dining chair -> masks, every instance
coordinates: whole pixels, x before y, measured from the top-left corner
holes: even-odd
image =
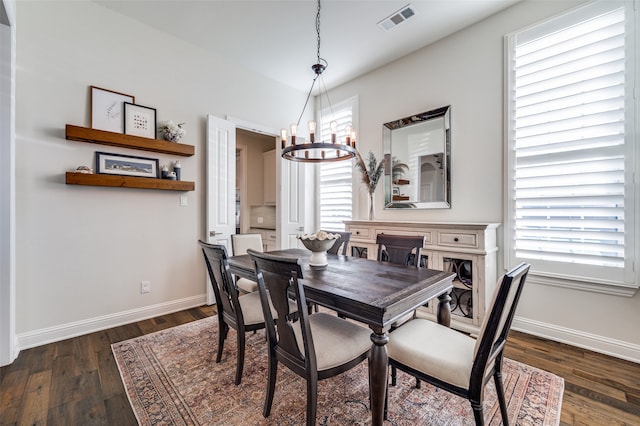
[[[229,269],[227,252],[225,246],[199,241],[203,252],[207,269],[212,285],[215,296],[219,327],[218,348],[216,362],[220,362],[222,358],[224,343],[230,327],[237,331],[237,361],[235,381],[236,385],[240,384],[243,370],[245,346],[245,333],[265,328],[264,318],[259,293],[255,292],[242,295],[238,295],[238,291],[233,283],[233,278]]]
[[[242,255],[246,254],[248,249],[253,249],[259,251],[263,251],[262,234],[252,233],[254,234],[235,234],[231,235],[231,239],[233,255]],[[257,283],[254,281],[246,278],[238,277],[236,281],[236,286],[242,293],[249,293],[257,291]]]
[[[327,250],[327,253],[332,254],[336,254],[347,255],[347,251],[350,238],[352,234],[351,232],[329,231],[324,231],[328,233],[339,234],[340,237],[334,244],[331,248]]]
[[[500,280],[489,307],[489,313],[484,319],[477,339],[447,327],[425,319],[414,319],[390,333],[387,347],[390,364],[418,378],[470,401],[473,411],[476,425],[484,425],[483,394],[485,385],[493,376],[503,424],[508,426],[507,406],[505,400],[501,369],[504,349],[519,299],[530,268],[529,264],[521,263],[503,276]],[[396,378],[392,377],[392,386]]]
[[[301,280],[303,276],[300,260],[296,259],[248,250],[254,263],[265,320],[268,345],[268,377],[267,390],[263,412],[265,418],[270,415],[275,390],[278,362],[282,364],[306,380],[307,392],[306,425],[315,425],[318,381],[338,375],[354,367],[368,358],[372,343],[370,339],[371,331],[354,323],[323,312],[310,314],[306,308],[307,302]],[[296,300],[297,312],[291,312],[289,301],[292,296]],[[269,308],[269,301],[271,301],[278,318],[273,317]]]
[[[383,234],[378,234],[376,238],[376,242],[378,250],[377,261],[385,261],[396,264],[422,266],[420,261],[421,257],[421,251],[424,244],[424,236],[412,236]]]

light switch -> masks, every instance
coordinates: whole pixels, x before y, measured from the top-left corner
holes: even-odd
[[[181,195],[180,198],[180,206],[182,206],[183,207],[188,205],[188,200],[187,195]]]

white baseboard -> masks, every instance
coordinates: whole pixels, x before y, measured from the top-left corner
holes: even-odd
[[[206,294],[196,296],[163,303],[93,318],[46,328],[25,333],[21,333],[17,335],[18,345],[19,350],[26,349],[98,331],[143,320],[154,317],[195,307],[204,305],[206,302]]]
[[[635,344],[584,332],[524,318],[516,316],[512,324],[512,329],[540,337],[567,344],[604,354],[634,362],[640,364],[640,345]]]

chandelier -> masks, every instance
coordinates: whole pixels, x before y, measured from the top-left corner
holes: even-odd
[[[328,66],[327,61],[320,57],[320,0],[318,0],[316,19],[317,47],[317,62],[311,66],[315,74],[304,105],[298,121],[290,126],[290,136],[285,128],[281,130],[282,152],[282,158],[293,161],[304,162],[321,162],[338,161],[350,159],[356,156],[356,140],[355,131],[348,125],[345,130],[346,137],[343,143],[338,141],[337,134],[337,121],[330,122],[330,142],[320,141],[316,143],[317,129],[315,120],[309,121],[309,141],[305,143],[296,143],[296,138],[300,122],[312,93],[316,82]],[[319,87],[319,94],[320,104],[322,101],[322,94]],[[331,106],[325,86],[325,96]]]

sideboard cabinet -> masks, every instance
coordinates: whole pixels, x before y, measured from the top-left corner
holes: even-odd
[[[351,255],[373,259],[377,258],[376,238],[378,234],[409,235],[419,235],[424,237],[424,243],[421,255],[421,265],[428,268],[456,272],[451,298],[451,327],[472,334],[478,333],[497,283],[497,223],[445,223],[374,221],[345,221],[346,231],[352,232],[348,251]],[[418,309],[417,316],[436,321],[437,302],[433,302]]]

